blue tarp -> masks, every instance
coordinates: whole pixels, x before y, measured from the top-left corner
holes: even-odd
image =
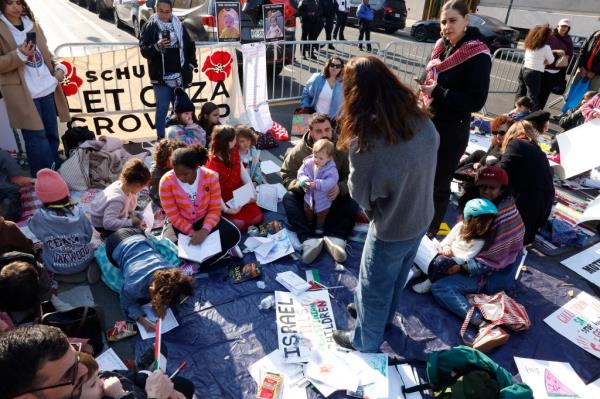
[[[258,309],[259,302],[274,291],[284,289],[275,280],[275,274],[289,269],[304,277],[306,268],[300,260],[295,261],[289,256],[264,266],[262,279],[266,284],[264,291],[258,288],[255,280],[235,285],[226,279],[227,265],[254,261],[254,254],[246,254],[245,259],[227,259],[206,278],[196,280],[196,296],[174,310],[181,326],[163,335],[163,343],[168,349],[168,372],[172,372],[183,359],[188,365],[180,374],[194,382],[197,396],[204,398],[251,398],[255,396],[257,387],[247,370],[250,365],[277,348],[277,338],[274,308],[264,311]],[[525,306],[533,325],[528,331],[512,334],[507,344],[488,354],[499,364],[516,375],[517,371],[512,356],[569,362],[586,383],[600,377],[600,360],[577,346],[548,327],[543,321],[545,317],[570,300],[567,290],[594,292],[587,282],[560,265],[556,260],[530,253],[525,261],[529,271],[523,273],[510,295]],[[437,305],[430,294],[418,295],[407,287],[400,300],[394,328],[387,334],[383,350],[401,358],[425,360],[428,353],[461,344],[459,329],[462,321]],[[311,267],[318,269],[322,283],[328,286],[344,285],[344,288],[330,290],[332,305],[338,329],[352,328],[354,321],[348,317],[345,308],[353,299],[353,290],[356,285],[362,244],[352,243],[352,250],[342,271],[335,270],[335,263],[325,250]],[[153,345],[153,340],[136,339],[136,357]],[[270,214],[271,219],[282,215]]]

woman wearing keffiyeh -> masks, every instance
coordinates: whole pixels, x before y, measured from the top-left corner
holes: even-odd
[[[158,139],[164,138],[166,118],[169,107],[175,100],[175,94],[174,90],[178,87],[190,87],[193,69],[198,67],[195,52],[195,44],[191,39],[179,19],[172,14],[172,0],[158,0],[156,6],[156,13],[150,17],[141,35],[140,46],[142,56],[148,60],[148,68],[156,99],[156,107],[155,120]]]
[[[489,48],[480,40],[481,36],[477,28],[468,27],[469,19],[467,6],[463,0],[450,0],[444,4],[441,11],[440,22],[442,38],[436,43],[426,70],[426,74],[420,86],[420,98],[433,115],[432,119],[440,136],[440,145],[438,151],[434,191],[435,214],[429,230],[430,235],[435,235],[446,211],[450,195],[450,184],[455,170],[468,144],[471,113],[480,110],[484,105],[487,98],[491,69],[491,60]]]

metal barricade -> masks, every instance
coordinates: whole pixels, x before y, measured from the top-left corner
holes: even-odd
[[[329,58],[333,56],[338,56],[346,62],[354,56],[365,55],[369,53],[359,50],[360,45],[366,50],[368,44],[372,49],[372,53],[377,54],[380,50],[380,44],[376,42],[354,41],[345,41],[285,41],[273,43],[267,43],[267,70],[268,98],[270,103],[296,100],[300,98],[305,84],[314,73],[320,72]],[[311,46],[316,46],[315,59],[301,57],[303,48],[308,50]],[[328,48],[333,45],[334,49]]]
[[[519,83],[518,79],[524,58],[524,50],[520,49],[500,48],[493,53],[492,58],[492,66],[490,80],[489,94],[500,93],[508,93],[513,94],[517,92]]]
[[[426,64],[428,58],[431,54],[434,44],[432,43],[419,43],[402,40],[388,43],[381,55],[384,61],[396,74],[401,81],[416,91],[419,87],[413,78],[419,77],[423,74]]]

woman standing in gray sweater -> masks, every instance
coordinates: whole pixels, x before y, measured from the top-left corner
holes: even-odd
[[[351,197],[360,205],[370,219],[370,225],[362,255],[358,284],[355,294],[355,305],[349,305],[349,313],[357,318],[354,331],[336,331],[333,336],[338,345],[364,352],[378,352],[383,339],[386,325],[393,320],[400,292],[403,288],[420,242],[434,214],[433,187],[439,138],[436,129],[426,113],[418,106],[416,96],[409,88],[402,84],[383,62],[374,56],[352,58],[346,66],[343,81],[345,99],[341,117],[341,134],[337,146],[349,150],[350,172],[348,184]]]

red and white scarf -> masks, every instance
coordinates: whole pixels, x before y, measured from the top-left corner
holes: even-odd
[[[486,44],[478,40],[471,40],[464,43],[453,53],[443,60],[440,60],[440,56],[445,49],[444,39],[439,39],[436,43],[432,53],[431,59],[426,67],[426,84],[432,84],[433,81],[437,82],[438,75],[441,73],[461,64],[474,56],[484,53],[491,57],[490,51]],[[426,107],[430,106],[433,100],[432,97],[421,92],[420,95],[423,102]]]

